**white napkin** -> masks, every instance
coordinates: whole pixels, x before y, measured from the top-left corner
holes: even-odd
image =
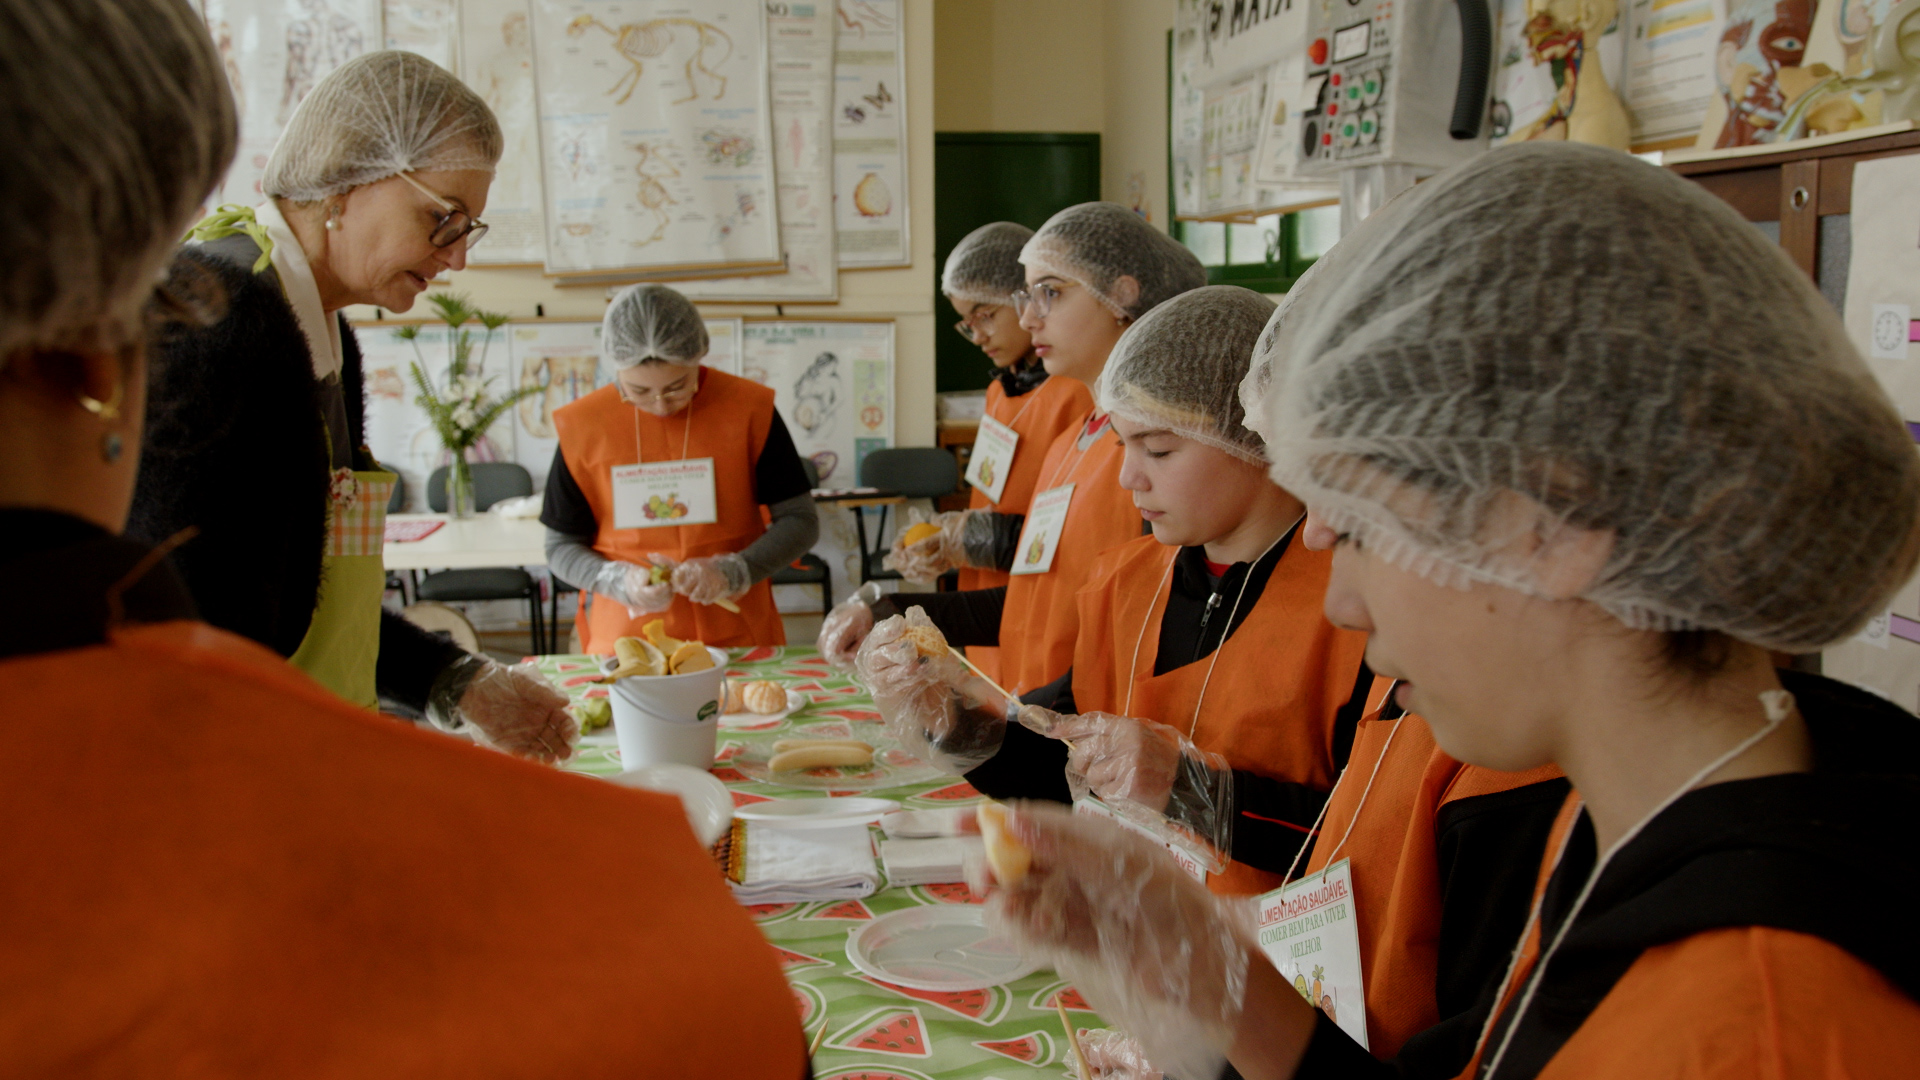
[[[884,816],[878,821],[888,838],[917,838],[961,836],[961,822],[975,815],[975,808],[970,805],[962,807],[894,812]]]
[[[736,899],[745,904],[756,904],[865,898],[877,890],[880,880],[867,825],[861,823],[803,830],[769,828],[757,822],[736,822],[744,827],[743,842],[737,845],[731,886]]]
[[[493,504],[488,512],[494,516],[515,519],[530,519],[539,517],[542,507],[542,495],[530,495],[502,500]]]
[[[976,836],[918,839],[887,839],[880,843],[880,855],[890,885],[896,887],[965,881],[965,863],[970,853],[977,858],[984,856],[983,840]]]

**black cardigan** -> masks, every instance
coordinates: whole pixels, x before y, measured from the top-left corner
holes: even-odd
[[[171,554],[204,620],[291,657],[307,633],[317,600],[327,533],[328,451],[308,342],[271,269],[255,275],[250,269],[259,249],[243,235],[183,250],[175,257],[207,269],[228,290],[227,316],[208,328],[167,328],[150,343],[151,370],[143,455],[127,537],[154,545],[193,525],[200,533]],[[383,610],[376,681],[381,695],[417,709],[423,709],[436,674],[466,653],[388,611]],[[342,319],[343,385],[352,445],[364,443],[364,398],[361,357],[354,335]]]

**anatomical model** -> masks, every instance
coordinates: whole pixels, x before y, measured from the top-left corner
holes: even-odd
[[[1617,0],[1528,0],[1526,32],[1529,53],[1536,64],[1550,64],[1557,91],[1548,112],[1517,134],[1518,139],[1568,140],[1624,150],[1629,147],[1630,127],[1625,108],[1606,79],[1599,53],[1600,38],[1617,17]]]

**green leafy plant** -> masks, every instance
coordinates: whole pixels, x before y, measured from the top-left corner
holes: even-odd
[[[411,325],[395,329],[395,338],[412,343],[417,361],[411,365],[411,374],[418,393],[417,402],[429,417],[444,447],[459,461],[464,461],[465,452],[481,440],[496,420],[521,400],[540,392],[540,386],[529,386],[495,397],[492,388],[493,378],[481,375],[494,333],[509,320],[506,315],[484,311],[473,305],[465,294],[441,292],[426,297],[438,319],[450,327],[448,372],[444,389],[436,389],[427,375],[419,351],[420,325]],[[473,362],[474,333],[468,326],[475,321],[484,328],[478,363]]]

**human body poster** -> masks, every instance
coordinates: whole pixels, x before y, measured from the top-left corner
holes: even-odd
[[[1577,79],[1584,64],[1599,62],[1606,84],[1618,94],[1626,65],[1625,20],[1618,14],[1603,28],[1596,48],[1585,39],[1582,26],[1555,18],[1558,9],[1533,10],[1541,5],[1524,0],[1501,0],[1498,6],[1491,115],[1493,144],[1565,137]]]
[[[910,265],[906,155],[903,9],[899,0],[836,0],[837,37],[834,64],[835,91],[833,121],[837,265],[850,268]]]
[[[486,215],[491,230],[483,243],[469,251],[469,262],[477,266],[541,264],[545,256],[545,218],[532,53],[526,0],[462,0],[460,27],[461,78],[486,101],[501,125],[506,146],[490,191]]]
[[[665,0],[531,0],[530,11],[546,206],[546,270],[557,275],[727,267],[748,269],[778,266],[781,262],[772,147],[764,10],[761,0],[708,0],[698,6]]]
[[[822,487],[856,487],[859,461],[870,450],[889,446],[892,436],[894,323],[890,322],[842,322],[746,321],[740,375],[775,389],[777,406],[801,456],[813,460]]]

